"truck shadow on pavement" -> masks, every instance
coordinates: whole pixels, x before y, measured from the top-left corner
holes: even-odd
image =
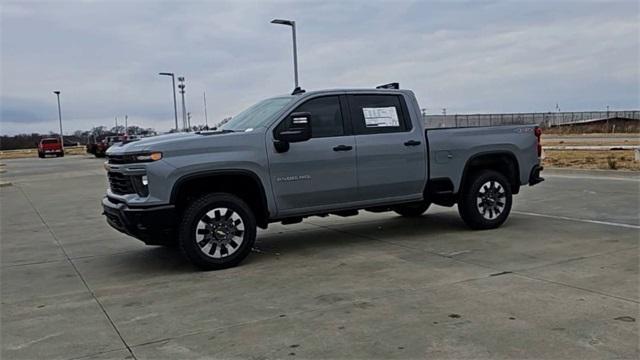
[[[405,218],[390,214],[386,217],[359,220],[355,217],[342,219],[337,217],[321,218],[310,218],[301,224],[284,226],[276,225],[265,231],[260,231],[251,254],[239,267],[243,269],[254,267],[274,267],[286,265],[281,261],[301,261],[322,258],[342,258],[346,260],[353,256],[360,256],[365,252],[382,252],[397,248],[411,246],[412,241],[416,243],[416,247],[427,247],[429,242],[438,240],[445,236],[462,236],[471,232],[455,213],[443,212],[432,214],[428,214],[415,218]],[[132,271],[140,273],[169,273],[192,272],[196,270],[183,257],[178,247],[148,247],[124,253],[116,260],[123,271]],[[516,222],[511,218],[503,227]],[[489,235],[492,231],[482,233]],[[402,245],[395,244],[402,241]]]

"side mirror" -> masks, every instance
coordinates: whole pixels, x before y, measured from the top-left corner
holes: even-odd
[[[298,112],[290,114],[289,120],[285,123],[289,125],[278,130],[274,136],[277,141],[289,143],[307,141],[312,137],[311,126],[311,114],[307,112]]]

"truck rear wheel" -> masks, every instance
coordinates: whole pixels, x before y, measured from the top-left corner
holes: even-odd
[[[466,183],[462,191],[458,206],[459,213],[463,220],[470,228],[479,230],[496,228],[505,222],[510,212],[512,204],[512,192],[508,181],[502,174],[490,170],[486,170],[478,173]]]
[[[406,204],[393,207],[393,211],[400,215],[404,217],[416,217],[420,216],[425,213],[430,206],[430,202],[420,202],[418,203]]]
[[[197,267],[203,270],[214,270],[228,268],[238,265],[250,252],[256,237],[256,222],[255,217],[248,205],[241,199],[233,195],[224,193],[212,193],[191,202],[184,211],[179,229],[179,236],[178,243],[183,253],[188,260]]]

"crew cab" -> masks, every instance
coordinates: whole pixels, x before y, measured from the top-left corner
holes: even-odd
[[[38,156],[43,159],[47,155],[55,155],[56,157],[60,157],[64,156],[64,148],[62,142],[60,138],[50,138],[45,138],[41,139],[38,143]]]
[[[219,269],[237,265],[249,254],[256,237],[256,227],[265,228],[272,222],[287,224],[301,222],[305,217],[333,215],[346,216],[357,215],[360,210],[377,212],[392,211],[407,217],[421,216],[431,204],[450,206],[457,204],[461,218],[472,229],[493,229],[504,223],[510,212],[513,196],[525,185],[534,185],[540,182],[540,129],[529,125],[489,127],[425,129],[419,105],[412,91],[399,89],[395,82],[375,89],[329,90],[306,92],[297,89],[294,93],[264,100],[248,108],[215,131],[170,134],[109,147],[105,165],[110,185],[102,203],[107,222],[116,229],[152,245],[177,244],[188,260],[201,269]]]

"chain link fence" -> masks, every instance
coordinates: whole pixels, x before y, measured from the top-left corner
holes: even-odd
[[[494,114],[473,114],[451,115],[427,115],[423,116],[426,128],[490,126],[534,124],[546,127],[572,123],[577,123],[617,118],[640,120],[640,111],[636,110],[630,111],[602,111],[580,112],[558,112],[536,113],[516,113]]]

